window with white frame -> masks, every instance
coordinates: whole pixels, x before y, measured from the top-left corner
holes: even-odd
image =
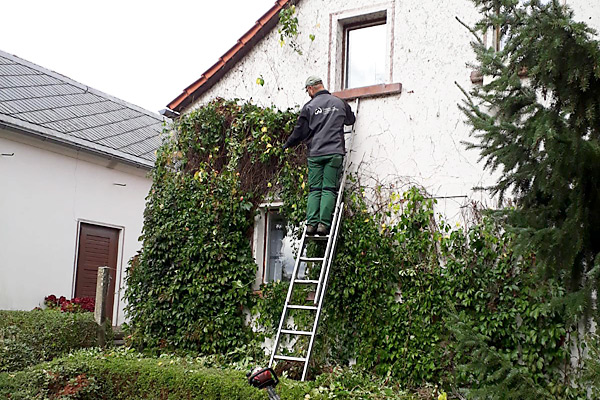
[[[382,84],[392,83],[392,75],[394,16],[395,1],[391,0],[378,5],[343,11],[331,14],[329,61],[328,86],[334,91],[366,87]]]
[[[387,33],[385,16],[383,19],[376,19],[363,23],[349,24],[345,26],[344,43],[345,60],[344,71],[344,89],[363,87],[378,84],[385,83],[387,78],[386,61],[387,50],[386,41]]]
[[[255,238],[255,257],[259,267],[260,283],[264,283],[276,281],[290,281],[293,272],[295,261],[295,249],[297,246],[296,240],[287,226],[287,222],[277,207],[265,207],[260,210],[260,215],[256,222],[255,230],[257,234]],[[304,271],[299,271],[298,278],[304,277]]]

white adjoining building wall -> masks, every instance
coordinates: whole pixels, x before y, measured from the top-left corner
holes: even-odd
[[[0,153],[8,155],[0,157],[0,272],[0,309],[30,310],[42,304],[45,296],[52,294],[69,298],[74,295],[75,269],[79,223],[84,222],[120,229],[119,246],[113,315],[113,325],[119,325],[124,321],[122,293],[123,279],[128,260],[142,247],[138,239],[142,230],[145,200],[152,181],[147,177],[148,171],[37,139],[22,134],[0,129]]]
[[[338,19],[385,9],[389,25],[387,49],[391,67],[386,83],[402,83],[402,93],[379,97],[361,99],[356,127],[357,139],[352,156],[353,166],[374,183],[394,184],[399,193],[414,184],[424,187],[430,195],[438,197],[437,211],[452,220],[461,220],[463,207],[474,201],[487,206],[496,206],[486,193],[473,189],[494,183],[494,176],[484,170],[477,151],[467,151],[462,141],[468,141],[470,130],[457,106],[464,98],[457,84],[469,92],[473,85],[470,78],[472,70],[467,64],[476,60],[469,43],[473,38],[470,32],[457,21],[456,16],[470,26],[480,18],[472,2],[468,0],[441,2],[413,0],[385,0],[372,2],[363,0],[301,0],[296,7],[300,33],[297,42],[304,54],[300,55],[287,45],[280,46],[278,29],[273,30],[222,78],[188,109],[193,109],[217,97],[249,99],[263,106],[274,105],[279,108],[299,107],[309,100],[302,87],[308,75],[320,75],[330,91],[339,91],[340,60],[335,51],[340,42]],[[600,6],[585,0],[568,0],[579,18],[597,26],[600,21]],[[256,83],[257,77],[264,78],[264,87]],[[314,34],[314,42],[308,35]]]

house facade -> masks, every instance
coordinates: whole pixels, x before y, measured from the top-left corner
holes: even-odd
[[[97,267],[106,266],[110,267],[109,316],[114,326],[124,322],[122,295],[123,277],[128,260],[142,247],[138,239],[142,230],[145,200],[151,184],[149,176],[160,141],[163,121],[160,116],[86,86],[10,54],[0,52],[0,309],[30,310],[42,304],[46,295],[73,297],[95,297]]]
[[[470,0],[457,0],[452,2],[381,0],[303,0],[299,1],[279,0],[246,34],[209,69],[167,106],[174,111],[185,113],[217,97],[250,99],[263,106],[274,105],[283,109],[302,105],[309,99],[302,87],[308,75],[320,76],[329,90],[358,108],[356,139],[350,154],[353,171],[358,171],[366,184],[372,187],[379,185],[398,192],[414,185],[422,187],[437,200],[437,212],[454,221],[468,220],[467,210],[474,203],[487,207],[497,205],[486,193],[475,189],[493,184],[496,180],[483,166],[476,151],[467,151],[461,142],[469,140],[470,129],[457,105],[464,97],[458,86],[468,91],[483,80],[468,64],[476,60],[470,45],[473,36],[456,18],[472,26],[480,17]],[[277,213],[277,203],[263,207],[255,227],[254,250],[259,269],[256,284],[275,279],[284,279],[292,261],[289,240]],[[575,11],[575,16],[595,28],[600,28],[600,3],[583,0],[561,0]],[[295,38],[287,37],[277,30],[280,11],[292,5],[296,7],[299,35]],[[490,45],[502,45],[491,33],[486,39]]]

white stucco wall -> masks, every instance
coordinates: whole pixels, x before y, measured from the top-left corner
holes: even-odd
[[[592,0],[566,0],[566,4],[574,10],[574,16],[575,20],[579,21],[584,22],[591,27],[600,32],[600,1]]]
[[[0,153],[15,153],[10,157],[0,157],[0,309],[30,310],[42,304],[45,296],[49,294],[70,297],[74,292],[74,275],[78,228],[79,222],[87,222],[121,229],[117,267],[117,276],[113,322],[119,324],[123,322],[123,302],[119,295],[125,269],[129,260],[142,245],[137,241],[142,229],[145,200],[152,181],[146,177],[147,171],[45,142],[22,135],[0,130]]]
[[[202,97],[192,108],[204,103],[215,97],[252,99],[263,105],[274,104],[281,108],[299,106],[310,99],[303,91],[304,80],[311,74],[319,75],[325,80],[330,77],[330,90],[334,91],[334,67],[330,73],[328,64],[336,64],[335,55],[330,53],[330,44],[335,41],[335,21],[330,37],[330,20],[346,13],[354,14],[379,8],[388,9],[388,21],[394,21],[393,38],[389,38],[388,50],[391,55],[392,67],[390,83],[403,83],[403,94],[361,100],[357,122],[357,140],[352,157],[354,169],[359,168],[365,176],[376,177],[380,183],[398,185],[398,191],[402,191],[412,184],[423,185],[433,196],[464,196],[483,201],[487,200],[485,196],[472,190],[474,186],[490,182],[488,175],[483,173],[475,152],[466,152],[460,142],[468,138],[468,130],[463,123],[463,118],[456,105],[463,99],[455,81],[468,90],[471,86],[470,76],[471,70],[465,64],[474,59],[469,44],[472,35],[454,19],[456,15],[469,24],[478,17],[469,0],[449,2],[396,1],[368,2],[361,0],[334,0],[330,1],[302,0],[297,7],[301,34],[298,40],[304,54],[299,56],[288,45],[280,47],[276,28],[263,40],[217,84]],[[454,218],[460,218],[460,206],[468,203],[466,198],[439,199],[438,210]],[[262,74],[265,86],[256,85],[256,78]],[[316,35],[314,42],[309,39],[309,33]]]
[[[393,33],[388,45],[392,66],[390,83],[403,83],[402,94],[361,100],[356,127],[357,139],[352,158],[354,168],[384,184],[395,184],[399,192],[413,184],[423,186],[431,195],[439,197],[437,210],[453,220],[461,220],[464,207],[474,201],[490,206],[495,205],[485,193],[473,190],[477,186],[493,184],[494,180],[478,161],[478,152],[466,150],[461,141],[469,140],[469,130],[457,105],[464,98],[455,82],[467,90],[471,89],[470,69],[466,64],[475,59],[469,44],[472,34],[455,20],[456,16],[469,25],[480,18],[471,1],[431,2],[416,0],[387,0],[373,2],[362,0],[303,0],[297,5],[300,35],[298,39],[303,55],[296,54],[287,44],[281,48],[276,28],[260,42],[214,86],[189,108],[194,108],[216,97],[250,99],[264,106],[273,104],[280,108],[297,107],[309,100],[302,87],[307,75],[318,75],[328,82],[330,91],[341,89],[334,84],[336,58],[331,49],[336,40],[336,20],[340,15],[367,12],[379,7],[388,10],[388,21],[394,20]],[[600,6],[587,0],[571,0],[578,17],[584,19],[587,14],[594,17],[589,21],[600,22]],[[264,77],[264,87],[255,83],[258,76]],[[314,42],[309,39],[310,33],[315,35]]]

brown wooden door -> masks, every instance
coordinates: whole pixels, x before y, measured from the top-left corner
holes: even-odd
[[[96,292],[97,273],[99,267],[106,266],[110,267],[110,281],[107,302],[107,319],[112,322],[116,276],[119,230],[117,229],[83,223],[80,227],[79,243],[75,289],[75,297],[90,297],[95,298]]]

